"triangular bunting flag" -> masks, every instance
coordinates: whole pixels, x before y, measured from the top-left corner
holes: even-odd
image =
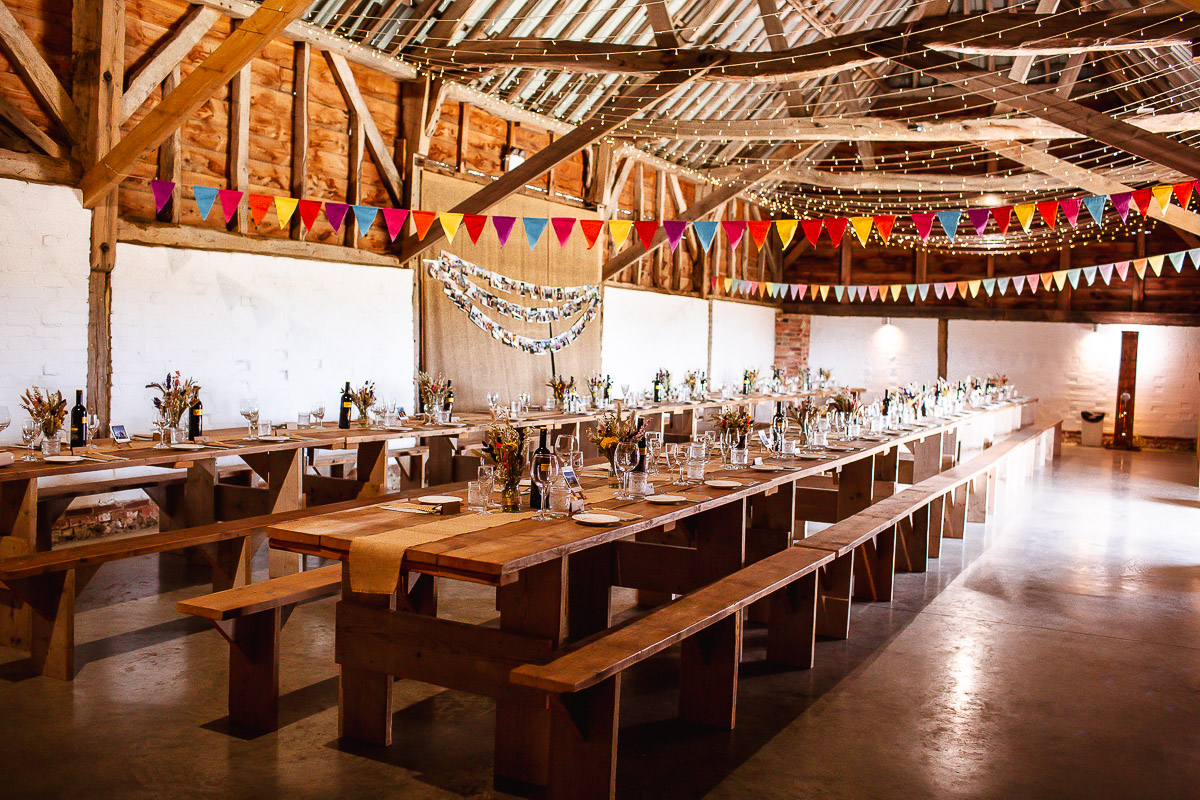
[[[1099,265],[1098,270],[1106,286],[1110,283],[1113,271],[1115,265],[1110,263],[1110,264]]]
[[[1078,288],[1080,274],[1082,270],[1078,268],[1075,268],[1067,271],[1067,277],[1073,289]]]
[[[935,298],[938,299],[942,299],[945,293],[945,283],[933,283]]]
[[[927,241],[932,229],[933,220],[936,215],[932,212],[918,212],[910,215],[920,238],[923,242]]]
[[[541,237],[547,226],[548,222],[548,218],[537,218],[523,217],[522,220],[529,248],[532,251]]]
[[[1083,276],[1088,286],[1093,284],[1098,271],[1096,266],[1090,266],[1082,269]]]
[[[1036,204],[1037,209],[1046,224],[1051,230],[1055,230],[1058,209],[1059,205],[1058,201],[1044,201]]]
[[[851,224],[856,235],[862,246],[866,246],[865,245],[873,226],[873,217],[865,216],[851,218]]]
[[[732,279],[726,278],[723,280],[723,284],[724,290],[727,295],[730,294],[733,282]]]
[[[917,286],[916,284],[906,284],[904,288],[911,303],[914,299],[916,294]]]
[[[1159,185],[1152,188],[1152,195],[1157,202],[1161,210],[1165,212],[1166,208],[1170,203],[1173,192],[1173,187],[1169,185]]]
[[[980,289],[983,280],[973,280],[968,282],[968,286],[970,293],[971,297],[976,297]]]
[[[1108,199],[1106,195],[1095,195],[1083,199],[1082,203],[1096,224],[1098,225],[1102,224],[1103,213],[1105,204]]]
[[[1194,184],[1191,180],[1186,182],[1178,183],[1172,187],[1176,200],[1182,208],[1186,209],[1193,191]]]
[[[1052,277],[1056,288],[1060,291],[1064,288],[1067,280],[1067,270],[1057,270],[1052,273]],[[1047,289],[1050,287],[1047,283]]]
[[[574,217],[552,217],[551,223],[557,238],[560,243],[560,249],[565,247],[576,221]]]
[[[772,220],[754,220],[747,223],[748,230],[757,250],[761,251],[764,245],[771,228]]]
[[[879,295],[879,287],[875,285],[871,285],[868,289],[869,296],[872,301],[878,300]]]
[[[501,248],[505,247],[515,226],[516,218],[511,216],[500,216],[492,215],[491,220],[493,227],[497,234],[498,240]]]
[[[326,201],[324,205],[325,216],[335,233],[339,231],[350,208],[349,204],[341,203],[337,203]]]
[[[793,300],[798,299],[802,300],[805,296],[810,286],[806,284],[799,284],[797,285],[793,285]]]
[[[999,230],[1002,235],[1007,233],[1010,223],[1013,210],[1012,206],[1003,206],[991,209],[993,217],[997,224]]]
[[[659,226],[658,220],[640,220],[633,223],[634,227],[643,246],[648,251]]]
[[[594,219],[581,219],[579,222],[580,227],[584,234],[589,250],[593,249],[597,241],[604,224],[604,220]]]
[[[1080,198],[1069,198],[1061,201],[1060,206],[1064,217],[1072,229],[1076,228],[1081,205]]]
[[[239,207],[243,193],[239,191],[227,189],[222,189],[218,191],[218,196],[225,219],[226,224],[231,223]]]
[[[1153,196],[1152,189],[1149,187],[1137,190],[1131,193],[1133,201],[1140,212],[1144,216],[1148,214],[1150,203]]]
[[[674,252],[680,243],[688,225],[687,221],[677,220],[672,220],[661,223],[667,235],[669,245],[671,252]]]
[[[352,207],[355,217],[359,236],[366,235],[376,219],[379,209],[376,207],[356,204]]]
[[[1026,286],[1032,294],[1035,294],[1038,290],[1040,275],[1033,275],[1031,276],[1026,276]]]
[[[964,281],[956,282],[956,286],[958,294],[965,299],[969,286],[968,282]]]
[[[715,237],[716,232],[719,226],[717,222],[712,220],[701,220],[692,223],[692,227],[701,245],[703,252],[708,252]]]
[[[846,287],[843,285],[835,285],[834,288],[835,297],[839,302],[842,301],[844,296]]]
[[[165,206],[172,198],[176,184],[171,181],[152,179],[151,186],[156,208],[156,213],[162,211]]]
[[[954,282],[945,282],[945,290],[947,299],[952,299],[955,295],[957,288],[957,284]]]
[[[193,186],[193,194],[202,220],[206,220],[210,212],[217,197],[217,189],[203,186]]]
[[[610,237],[612,241],[612,247],[613,251],[619,250],[625,243],[632,228],[632,222],[627,220],[613,220],[609,222]]]
[[[794,219],[782,219],[775,221],[775,229],[781,243],[781,248],[786,249],[793,239],[798,225],[798,221]]]
[[[1152,256],[1147,259],[1153,272],[1155,275],[1160,277],[1164,261],[1164,255],[1155,255],[1157,256]]]
[[[746,221],[722,221],[721,225],[726,235],[729,244],[731,248],[736,248],[740,243],[746,231]]]
[[[419,240],[423,240],[437,217],[437,212],[417,210],[411,210],[411,216],[414,223]]]
[[[826,300],[828,296],[830,288],[828,285],[820,285],[820,296],[822,301]]]
[[[1192,260],[1193,266],[1200,270],[1200,248],[1195,248],[1188,251]]]
[[[1031,203],[1014,205],[1014,212],[1020,225],[1025,232],[1029,231],[1035,210],[1035,205]]]
[[[251,214],[251,219],[256,226],[260,224],[265,217],[273,202],[273,197],[266,195],[252,193],[248,195],[248,204]]]
[[[1181,272],[1187,253],[1180,251],[1168,254],[1168,256],[1172,265],[1177,273]]]
[[[997,279],[997,287],[1001,295],[1005,295],[1010,282],[1010,277],[1002,277]]]
[[[1130,265],[1130,261],[1123,261],[1121,262],[1117,262],[1110,266],[1115,270],[1120,281],[1125,281],[1127,278]],[[1104,272],[1104,267],[1102,266],[1100,271]],[[1106,283],[1109,281],[1106,277]]]
[[[1043,288],[1048,291],[1051,289],[1051,284],[1056,278],[1052,271],[1047,273],[1042,273],[1040,276]]]
[[[403,226],[409,214],[409,210],[386,207],[381,210],[390,241],[394,242],[396,238],[403,229]]]
[[[820,219],[810,220],[812,219],[804,219],[799,222],[808,242],[815,246],[823,229],[824,221]]]
[[[936,213],[940,224],[951,243],[953,243],[961,216],[961,211],[954,210],[952,211],[941,211]]]
[[[901,284],[892,284],[890,287],[891,296],[893,301],[898,301],[900,293],[902,289]]]
[[[991,209],[983,208],[973,208],[966,211],[968,218],[975,230],[976,234],[982,236],[987,225],[992,212]]]
[[[486,226],[487,216],[478,214],[468,214],[463,216],[463,223],[465,227],[472,244],[477,244],[480,237]]]
[[[322,203],[318,200],[298,200],[298,208],[305,230],[311,232],[313,226],[322,208]]]
[[[443,212],[439,213],[439,222],[440,222],[449,242],[452,243],[455,236],[462,222],[464,214],[459,213]]]
[[[1109,199],[1122,221],[1126,220],[1129,210],[1132,193],[1127,192],[1108,195]]]
[[[887,244],[896,219],[895,215],[876,215],[873,218],[874,227],[886,245]]]
[[[983,288],[988,297],[993,296],[997,279],[991,278],[987,279],[983,279]]]
[[[929,291],[930,287],[930,283],[922,283],[917,286],[922,301],[926,301]]]
[[[1017,295],[1020,295],[1025,284],[1025,276],[1012,276],[1012,283],[1014,290]]]
[[[839,245],[844,237],[849,221],[847,218],[828,218],[824,220],[825,229],[834,245]]]
[[[1143,259],[1134,259],[1132,263],[1134,270],[1138,277],[1144,279],[1147,266],[1147,259],[1141,258]]]
[[[298,207],[298,200],[294,198],[278,196],[274,198],[274,202],[277,218],[280,228],[286,228],[288,224]]]

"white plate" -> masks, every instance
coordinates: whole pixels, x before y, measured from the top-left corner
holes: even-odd
[[[532,483],[531,479],[527,478],[522,478],[519,482],[519,487],[524,488],[531,487]]]
[[[76,463],[84,460],[82,456],[72,455],[59,455],[57,456],[48,456],[44,457],[44,461],[48,463]]]
[[[269,435],[265,436],[258,436],[257,441],[276,442],[288,441],[290,437],[283,435]]]
[[[704,485],[714,488],[727,489],[739,488],[743,486],[743,484],[737,481],[729,480],[716,479],[714,480],[708,480],[704,482]]]
[[[442,495],[430,495],[417,498],[418,503],[430,505],[438,505],[463,502],[462,498],[456,496]]]
[[[656,494],[645,497],[646,501],[653,504],[674,505],[689,502],[688,498],[681,495],[671,494]]]
[[[183,451],[192,451],[204,449],[204,446],[200,444],[188,443],[179,443],[170,445],[171,449]]]
[[[606,514],[605,513],[580,513],[573,516],[572,519],[581,525],[603,527],[619,524],[621,519],[615,516]]]

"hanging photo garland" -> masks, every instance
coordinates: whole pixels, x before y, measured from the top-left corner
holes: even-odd
[[[430,275],[442,281],[444,292],[454,305],[467,314],[472,323],[505,345],[520,349],[532,355],[545,355],[565,349],[578,337],[597,314],[600,307],[600,288],[595,285],[576,287],[549,287],[508,279],[443,251],[439,259],[425,262]],[[508,285],[529,287],[527,291],[533,296],[549,299],[570,294],[572,298],[558,307],[534,308],[513,304],[479,288],[465,278],[467,273],[488,279],[495,286],[494,278],[500,278]],[[546,339],[537,339],[517,334],[505,328],[482,311],[476,302],[512,317],[528,321],[547,322],[560,320],[582,311],[581,315],[566,331]]]

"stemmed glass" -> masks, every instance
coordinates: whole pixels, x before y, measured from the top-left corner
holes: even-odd
[[[630,399],[630,392],[631,384],[622,384],[621,386],[623,399],[627,401]]]
[[[40,431],[40,426],[35,422],[31,420],[22,425],[21,432],[23,445],[28,449],[27,455],[23,457],[22,461],[36,461],[33,451],[33,445]]]
[[[323,418],[325,414],[325,403],[322,401],[313,402],[310,412],[312,416],[316,421],[316,427],[320,428],[323,427]]]
[[[8,407],[4,405],[0,405],[0,432],[2,432],[11,424],[11,419]]]
[[[87,440],[90,446],[93,443],[100,429],[100,420],[97,414],[89,414],[87,418]],[[0,430],[2,430],[2,426],[0,426]]]
[[[678,470],[680,466],[680,445],[677,443],[667,443],[662,452],[662,458],[670,474],[674,477],[678,477]],[[678,480],[671,482],[674,484],[678,484]]]
[[[628,490],[628,477],[629,473],[637,463],[639,455],[637,445],[631,442],[620,442],[616,448],[614,458],[614,465],[618,473],[620,486],[619,492],[615,497],[619,499],[634,499]]]
[[[559,470],[557,457],[548,453],[535,453],[531,460],[531,481],[538,487],[541,498],[541,503],[537,512],[531,519],[539,521],[546,521],[555,519],[547,513],[549,502],[549,489],[558,475]]]
[[[240,414],[248,421],[248,439],[257,439],[257,429],[259,418],[259,405],[256,398],[246,398],[241,401],[239,408]]]
[[[573,452],[578,449],[577,439],[574,435],[566,434],[559,434],[555,440],[555,453],[564,456]],[[567,463],[570,463],[570,459],[567,455]]]
[[[172,427],[164,415],[160,414],[154,421],[154,426],[157,430],[159,434],[159,441],[154,445],[153,449],[166,449],[170,446],[165,442],[165,432]]]
[[[385,423],[385,417],[389,409],[389,403],[381,397],[377,398],[370,411],[374,419],[374,426],[376,429],[383,428]]]
[[[647,431],[645,435],[647,447],[647,465],[649,474],[660,474],[657,465],[658,457],[662,450],[663,444],[663,432],[659,431]]]

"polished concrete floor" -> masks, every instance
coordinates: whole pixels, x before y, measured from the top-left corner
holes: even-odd
[[[819,642],[813,671],[779,671],[762,660],[762,631],[748,631],[736,731],[722,733],[675,722],[676,651],[654,658],[628,673],[623,696],[618,798],[1200,798],[1200,507],[1194,455],[1113,452],[1067,446],[1061,464],[1010,493],[1000,515],[985,525],[970,525],[965,542],[948,541],[926,574],[898,576],[894,603],[855,605],[850,640]],[[18,653],[0,651],[0,797],[169,798],[448,798],[492,796],[490,768],[494,714],[487,700],[418,684],[400,683],[395,697],[395,744],[387,749],[344,745],[337,741],[332,599],[300,607],[284,630],[282,729],[257,736],[230,730],[224,712],[226,644],[215,631],[173,612],[174,601],[203,592],[204,574],[175,559],[137,559],[104,567],[82,596],[78,627],[80,673],[73,683],[27,677]],[[488,596],[472,586],[448,591],[446,605],[459,618],[481,620],[493,616]]]

